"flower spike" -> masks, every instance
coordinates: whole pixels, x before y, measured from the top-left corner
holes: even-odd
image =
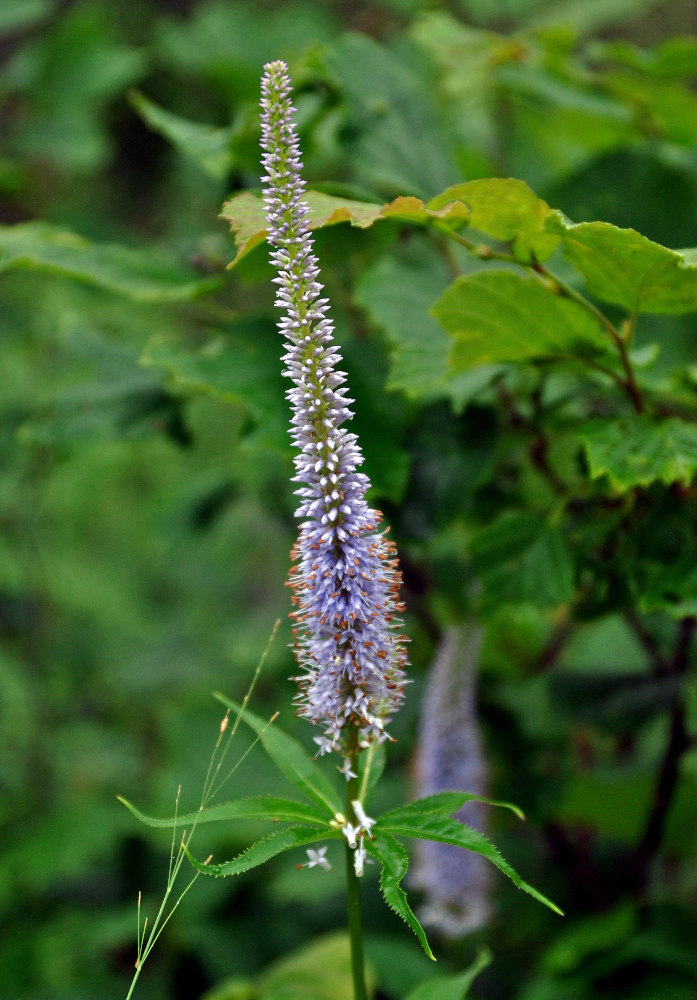
[[[298,714],[325,729],[316,739],[320,753],[345,749],[347,727],[358,727],[360,744],[388,739],[385,726],[404,699],[406,655],[405,639],[400,634],[400,576],[394,546],[379,529],[381,514],[369,507],[364,497],[370,484],[367,476],[357,470],[363,459],[356,435],[343,426],[352,416],[339,351],[333,339],[333,329],[313,247],[298,142],[286,64],[280,61],[266,64],[262,85],[262,177],[272,261],[278,271],[276,305],[284,311],[278,327],[285,340],[284,373],[293,384],[286,394],[292,409],[291,430],[300,503],[295,515],[302,519],[289,582],[293,592],[294,650],[300,670],[296,703]]]

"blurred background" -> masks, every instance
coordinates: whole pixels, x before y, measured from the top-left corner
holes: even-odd
[[[0,372],[0,995],[17,1000],[124,998],[134,967],[137,893],[152,916],[166,884],[170,837],[138,826],[114,796],[123,794],[151,814],[171,815],[179,784],[182,808],[196,808],[222,712],[211,691],[243,696],[277,618],[283,619],[253,697],[256,712],[273,713],[310,748],[312,732],[292,718],[286,578],[295,531],[286,409],[268,266],[263,246],[229,272],[234,246],[219,213],[226,196],[259,185],[257,103],[262,64],[283,57],[294,75],[308,181],[326,191],[380,202],[404,193],[428,198],[462,179],[516,176],[574,220],[605,219],[675,248],[697,245],[697,9],[683,0],[382,0],[375,2],[4,0],[0,8]],[[387,223],[362,232],[343,225],[319,234],[317,244],[345,359],[375,505],[384,510],[403,562],[413,676],[375,808],[409,796],[426,671],[445,629],[478,615],[483,628],[478,716],[491,795],[519,803],[528,820],[491,816],[490,836],[524,876],[566,909],[562,921],[496,875],[488,887],[488,923],[459,941],[433,941],[446,969],[462,969],[485,943],[495,955],[471,993],[485,1000],[695,1000],[697,996],[697,754],[687,744],[673,761],[674,786],[656,791],[669,754],[672,693],[656,676],[656,661],[681,627],[664,614],[641,617],[617,594],[580,608],[574,566],[559,586],[520,552],[473,564],[470,540],[506,506],[525,511],[542,488],[497,398],[477,394],[476,376],[448,378],[439,331],[426,312],[449,277],[431,236]],[[247,980],[315,934],[344,924],[341,872],[297,872],[287,856],[236,880],[199,880],[172,919],[141,977],[136,996],[194,1000],[230,976]],[[398,998],[432,970],[407,930],[382,904],[371,872],[364,891],[370,954],[384,998]],[[199,856],[232,857],[258,831],[247,826],[201,829],[193,846]],[[281,789],[270,765],[254,751],[224,790],[231,797]],[[694,319],[665,319],[663,351],[678,364],[694,363]],[[688,683],[687,729],[697,721],[694,678]],[[230,750],[232,763],[248,746],[241,732]]]

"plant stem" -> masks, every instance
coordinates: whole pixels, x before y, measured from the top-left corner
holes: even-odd
[[[363,935],[360,896],[360,884],[354,868],[354,852],[346,842],[345,852],[347,891],[347,906],[351,953],[351,959],[354,993],[354,1000],[367,1000],[364,970]],[[358,729],[353,726],[348,739],[347,755],[350,761],[351,770],[358,774]],[[347,781],[346,796],[346,815],[350,822],[353,815],[352,801],[359,797],[358,778],[352,778]]]

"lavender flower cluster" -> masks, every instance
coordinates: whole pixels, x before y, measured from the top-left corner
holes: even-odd
[[[296,515],[302,519],[290,580],[295,608],[294,651],[302,672],[296,679],[300,688],[295,700],[298,714],[325,728],[322,736],[315,737],[320,753],[346,748],[347,727],[358,726],[360,745],[387,738],[385,725],[404,700],[406,638],[400,634],[400,575],[393,545],[379,529],[381,515],[364,500],[370,480],[356,469],[364,461],[356,436],[343,426],[352,415],[341,362],[318,276],[319,270],[310,235],[298,143],[286,64],[279,61],[266,65],[262,85],[262,161],[265,171],[263,182],[271,258],[278,271],[276,305],[285,311],[278,328],[285,339],[284,374],[294,383],[286,394],[292,407],[291,436],[297,450],[295,464],[300,502]]]

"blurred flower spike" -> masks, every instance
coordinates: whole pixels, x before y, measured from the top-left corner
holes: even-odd
[[[278,270],[276,305],[285,311],[278,328],[285,339],[284,374],[293,382],[286,394],[292,407],[291,435],[298,452],[294,459],[300,504],[295,515],[302,519],[289,582],[293,592],[294,650],[302,674],[295,678],[300,688],[295,700],[298,714],[323,727],[323,735],[315,738],[321,754],[332,750],[347,751],[349,734],[357,728],[359,746],[387,739],[386,724],[404,700],[406,638],[400,634],[400,579],[394,546],[379,529],[381,515],[366,504],[367,476],[357,471],[363,459],[356,435],[342,426],[352,417],[339,350],[336,345],[313,249],[298,142],[286,64],[278,61],[266,65],[262,85],[262,151],[264,197],[272,262]]]

